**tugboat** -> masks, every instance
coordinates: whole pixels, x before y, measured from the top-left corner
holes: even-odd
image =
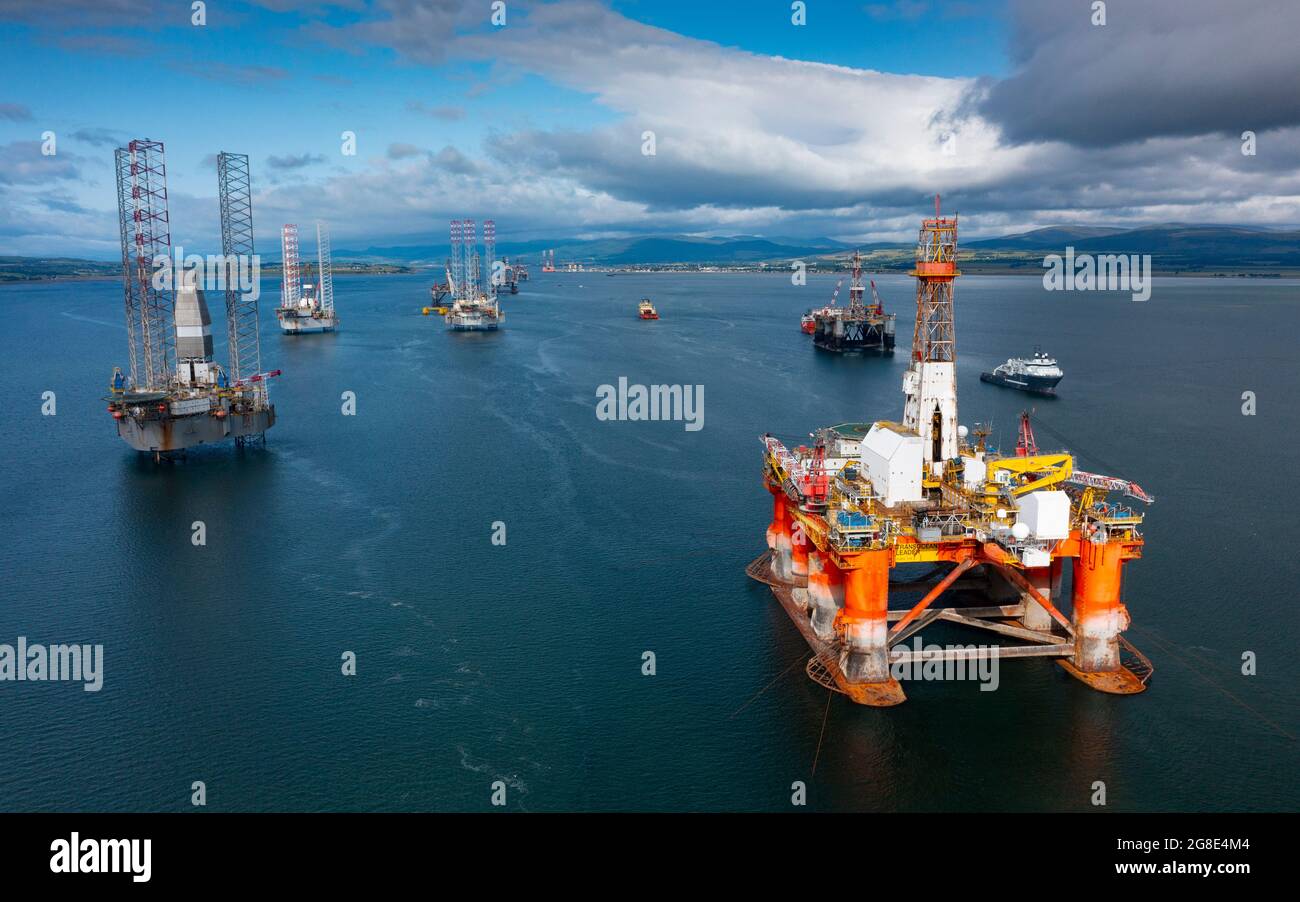
[[[816,329],[816,319],[813,312],[810,308],[801,318],[801,331],[805,334],[813,334]]]
[[[992,371],[981,373],[981,381],[1038,394],[1049,395],[1055,394],[1055,387],[1063,377],[1063,372],[1060,368],[1056,359],[1045,354],[1036,346],[1032,358],[1012,358]]]
[[[659,314],[649,298],[644,298],[640,301],[638,315],[641,320],[655,320],[659,319]]]

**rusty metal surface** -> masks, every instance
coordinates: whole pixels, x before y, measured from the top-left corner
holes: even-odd
[[[1107,694],[1126,695],[1141,693],[1146,690],[1146,683],[1136,674],[1124,666],[1117,671],[1095,672],[1080,671],[1067,657],[1055,662],[1071,676],[1093,689]]]
[[[856,703],[874,707],[885,707],[899,704],[907,699],[900,683],[894,679],[879,683],[861,683],[848,680],[839,664],[841,649],[839,643],[826,641],[816,635],[808,618],[798,603],[794,601],[790,587],[782,584],[770,584],[773,593],[812,650],[820,668],[826,670],[840,691]]]
[[[976,659],[996,654],[1000,658],[1054,657],[1066,672],[1095,690],[1110,694],[1135,694],[1144,691],[1154,669],[1150,661],[1127,640],[1120,636],[1124,666],[1118,671],[1099,673],[1081,672],[1071,661],[1075,649],[1068,637],[1026,628],[1017,618],[1023,614],[1024,605],[951,608],[933,607],[923,611],[897,635],[890,635],[890,664],[924,660],[936,653],[924,652],[920,655],[900,647],[901,642],[937,620],[944,620],[965,626],[982,628],[1034,643],[1022,646],[1000,646],[984,650],[946,649],[937,653],[939,660]],[[894,706],[906,700],[906,695],[900,683],[894,679],[881,683],[855,683],[847,679],[840,665],[843,650],[838,639],[825,640],[817,636],[803,607],[795,600],[791,590],[797,586],[777,580],[771,573],[772,552],[768,549],[752,561],[745,570],[749,577],[768,586],[809,646],[813,656],[805,663],[805,671],[810,679],[829,690],[844,694],[856,703],[876,707]],[[890,610],[888,620],[902,620],[907,611]]]
[[[787,583],[775,577],[771,570],[772,551],[770,549],[764,552],[747,566],[745,571],[747,576],[757,581],[773,587],[780,586],[790,588],[807,586],[807,577],[797,577],[793,583]]]

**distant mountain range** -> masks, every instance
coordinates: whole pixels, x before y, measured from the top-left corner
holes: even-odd
[[[1020,234],[961,242],[961,268],[967,272],[1041,272],[1043,256],[1073,247],[1076,254],[1151,254],[1155,272],[1300,274],[1300,231],[1217,225],[1165,224],[1135,228],[1050,226]],[[735,236],[707,238],[677,235],[582,240],[568,239],[498,244],[498,255],[523,260],[539,270],[542,251],[553,249],[559,266],[573,261],[596,267],[663,266],[706,266],[749,267],[769,263],[783,267],[797,258],[822,267],[839,268],[854,249],[862,250],[869,270],[905,271],[913,261],[913,243],[867,243],[856,245],[828,238]],[[441,267],[449,253],[448,245],[408,245],[334,250],[336,269],[343,271],[406,271]],[[0,281],[54,278],[92,278],[120,275],[120,262],[66,258],[0,257]],[[279,256],[263,255],[263,265],[275,269]]]
[[[554,250],[557,262],[580,262],[606,266],[642,264],[653,265],[680,263],[750,263],[822,255],[849,250],[852,246],[828,238],[800,239],[741,236],[710,238],[672,235],[585,240],[567,239],[515,243],[503,242],[497,245],[498,255],[539,263],[542,250]],[[343,249],[333,251],[336,259],[431,265],[439,265],[449,256],[449,245],[425,245],[394,247],[372,247],[361,251]]]
[[[1049,227],[1002,237],[961,241],[964,265],[979,268],[1019,269],[1029,265],[1040,268],[1043,256],[1073,247],[1076,253],[1150,254],[1157,272],[1241,270],[1300,271],[1300,231],[1281,231],[1235,226],[1166,224],[1136,228],[1098,227]],[[538,264],[542,250],[554,249],[558,263],[577,262],[601,266],[692,264],[745,265],[765,262],[784,263],[793,259],[837,261],[859,248],[874,268],[907,268],[915,251],[913,243],[865,243],[856,245],[828,238],[802,239],[778,237],[739,236],[708,238],[673,235],[613,239],[540,241],[498,244],[498,254]],[[444,246],[374,247],[362,251],[336,250],[336,258],[365,262],[439,266],[450,250]]]
[[[1300,270],[1300,231],[1282,231],[1234,226],[1166,224],[1129,229],[1050,227],[1012,236],[963,242],[962,247],[981,259],[985,254],[1030,253],[1037,257],[1050,253],[1063,253],[1067,246],[1073,247],[1076,254],[1150,254],[1157,271],[1190,270],[1216,271],[1228,269]]]

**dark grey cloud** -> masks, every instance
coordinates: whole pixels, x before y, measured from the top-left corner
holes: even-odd
[[[445,121],[454,121],[464,118],[465,110],[461,107],[445,105],[431,107],[420,101],[408,101],[406,111]]]
[[[472,175],[478,172],[478,166],[453,146],[447,145],[433,157],[433,161],[437,166],[445,171],[461,175]]]
[[[308,153],[298,154],[274,155],[267,157],[267,164],[271,169],[283,171],[301,169],[309,166],[326,162],[326,158],[322,155]]]
[[[447,44],[459,27],[471,24],[481,25],[487,17],[489,4],[466,3],[461,0],[380,0],[376,3],[377,16],[341,30],[342,34],[356,34],[366,41],[390,47],[411,58],[424,63],[436,64],[445,60]]]
[[[232,65],[224,63],[207,63],[201,64],[179,63],[173,67],[179,71],[206,79],[244,86],[255,86],[284,80],[289,77],[289,72],[281,67],[257,65]]]
[[[98,147],[116,147],[123,146],[126,142],[125,133],[112,129],[96,127],[81,129],[73,132],[70,137],[81,142]]]
[[[90,214],[94,212],[78,202],[65,192],[43,192],[40,198],[40,202],[46,209],[61,213]]]
[[[1010,77],[980,86],[979,112],[1001,126],[1005,138],[1012,143],[1059,140],[1086,147],[1108,146],[1160,136],[1228,135],[1300,125],[1300,56],[1295,43],[1300,30],[1300,4],[1293,0],[1149,0],[1136,3],[1109,2],[1106,25],[1093,25],[1091,3],[1056,0],[1013,0],[1011,7],[1014,29],[1010,52],[1018,70]]]
[[[399,142],[390,144],[387,150],[387,155],[389,159],[397,160],[410,158],[418,156],[425,152],[413,144]]]
[[[672,132],[659,134],[655,156],[643,155],[641,131],[634,126],[619,126],[588,132],[531,130],[490,136],[485,145],[493,159],[507,166],[572,180],[592,190],[605,192],[620,200],[644,204],[652,211],[690,208],[703,205],[727,208],[767,207],[793,211],[848,207],[870,201],[887,204],[907,204],[927,190],[919,180],[915,185],[895,185],[873,190],[850,181],[838,186],[812,183],[798,168],[756,168],[748,158],[718,156],[714,162],[677,152]]]
[[[33,118],[30,109],[24,105],[15,103],[0,103],[0,119],[17,122],[24,121],[29,121]]]
[[[47,185],[55,181],[79,179],[80,173],[77,164],[82,158],[63,150],[51,156],[42,155],[42,141],[16,141],[0,146],[0,184]]]
[[[62,49],[80,53],[84,52],[124,56],[137,56],[148,52],[153,49],[149,43],[143,40],[115,34],[99,33],[83,33],[79,34],[61,34],[47,39]]]
[[[5,0],[0,6],[0,20],[16,21],[43,27],[62,25],[85,27],[100,26],[121,26],[125,22],[148,24],[157,22],[160,15],[172,10],[170,19],[189,24],[190,13],[189,4],[168,4],[159,0],[59,0],[53,4],[46,0]]]

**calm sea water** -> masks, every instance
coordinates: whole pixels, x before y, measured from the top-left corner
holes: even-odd
[[[771,506],[761,483],[759,434],[769,430],[795,441],[823,424],[900,416],[914,286],[902,275],[877,280],[888,306],[899,313],[900,351],[892,358],[840,358],[814,351],[797,315],[828,298],[834,279],[821,276],[802,289],[775,275],[538,276],[505,304],[508,329],[494,335],[452,334],[417,312],[428,296],[425,277],[340,277],[336,291],[344,329],[334,336],[281,337],[264,294],[263,366],[284,368],[271,390],[280,417],[264,450],[216,447],[159,468],[119,441],[101,400],[112,366],[127,363],[119,286],[106,281],[0,287],[3,460],[1,641],[103,643],[105,688],[96,695],[71,684],[0,683],[0,810],[188,810],[191,781],[206,782],[210,810],[487,810],[493,781],[505,781],[512,810],[789,810],[792,781],[807,781],[810,807],[825,810],[1091,810],[1092,782],[1105,781],[1110,810],[1297,809],[1296,558],[1287,538],[1295,521],[1300,286],[1294,281],[1163,279],[1145,304],[1118,294],[1045,294],[1035,278],[963,276],[956,289],[961,422],[992,422],[994,444],[1013,444],[1018,410],[1035,404],[1042,445],[1068,444],[1086,468],[1132,477],[1158,498],[1148,516],[1146,557],[1129,568],[1130,637],[1158,667],[1147,694],[1120,699],[1090,692],[1045,661],[1006,661],[998,692],[980,693],[975,684],[910,683],[908,703],[890,711],[857,708],[802,675],[803,643],[766,588],[747,582],[742,569],[762,548]],[[623,375],[632,382],[704,385],[705,427],[596,420],[595,388]],[[1040,342],[1068,371],[1057,400],[1041,401],[978,382],[979,372]],[[633,313],[642,294],[656,299],[664,319],[644,324]],[[1240,675],[1243,651],[1258,655],[1258,676]],[[340,674],[342,652],[357,653],[358,676]],[[56,392],[57,416],[41,416],[42,392]],[[1258,415],[1242,416],[1242,392],[1257,393]],[[642,652],[656,653],[657,676],[641,676]],[[190,544],[193,521],[206,523],[207,546]],[[342,392],[356,392],[357,415],[341,415]],[[493,522],[506,523],[507,545],[491,544]],[[934,631],[934,641],[976,638]]]

